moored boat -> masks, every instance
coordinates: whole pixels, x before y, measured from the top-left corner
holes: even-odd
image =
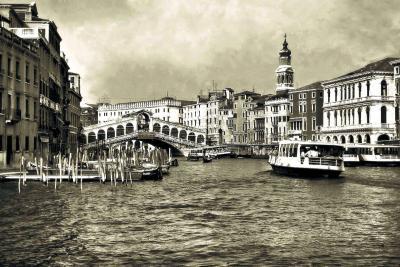
[[[400,166],[400,145],[386,145],[379,144],[375,145],[369,145],[359,150],[360,155],[360,159],[363,164],[373,166]]]
[[[274,149],[269,158],[268,162],[271,166],[274,172],[287,175],[294,176],[317,177],[321,177],[325,176],[332,177],[338,177],[344,170],[343,154],[344,146],[334,144],[317,142],[297,141],[281,141],[276,149]]]

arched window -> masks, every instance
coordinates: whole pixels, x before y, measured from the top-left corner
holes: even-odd
[[[381,96],[387,96],[387,84],[386,80],[382,80],[381,83]]]
[[[366,113],[367,123],[370,123],[370,109],[368,106],[366,109]]]
[[[385,106],[382,106],[381,109],[381,123],[387,123],[387,110]]]
[[[361,124],[361,108],[358,108],[358,124]]]

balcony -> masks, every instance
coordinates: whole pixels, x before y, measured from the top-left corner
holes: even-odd
[[[10,109],[8,110],[4,110],[4,113],[6,117],[6,123],[9,124],[13,124],[21,120],[21,110],[19,109]]]
[[[288,133],[290,135],[302,135],[302,130],[289,130]]]
[[[395,128],[395,124],[385,123],[380,123],[376,124],[366,123],[367,124],[349,125],[334,126],[326,127],[322,127],[321,132],[338,132],[351,131],[365,129],[373,130],[387,129],[394,130]]]
[[[368,96],[364,97],[351,99],[342,100],[328,103],[324,103],[323,106],[324,108],[337,106],[346,105],[350,105],[367,101],[394,101],[396,97],[392,96]]]
[[[60,112],[60,105],[57,103],[51,100],[45,96],[41,94],[40,97],[40,104],[52,109],[57,112]]]
[[[41,36],[39,32],[39,29],[27,28],[10,28],[9,30],[21,38],[26,39],[37,39]]]

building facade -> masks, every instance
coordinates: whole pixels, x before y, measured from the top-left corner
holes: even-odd
[[[0,28],[0,168],[18,166],[22,155],[29,160],[33,160],[36,155],[37,143],[37,129],[39,98],[38,85],[38,49],[37,45],[20,38],[6,28]],[[1,18],[3,21],[13,17],[18,18],[13,10],[8,10],[10,16]],[[4,8],[1,14],[5,14]]]
[[[68,94],[67,99],[66,97],[67,111],[66,120],[68,128],[68,142],[67,153],[76,153],[79,143],[79,135],[82,127],[81,122],[80,115],[81,117],[81,111],[80,104],[82,100],[81,91],[81,82],[80,75],[76,73],[72,72],[68,72],[68,79],[69,83]]]
[[[248,115],[249,117],[249,112],[253,106],[252,102],[255,98],[260,96],[261,94],[250,91],[245,91],[238,93],[234,94],[233,107],[233,129],[232,133],[233,137],[233,143],[244,144],[248,142],[249,130],[249,122]]]
[[[344,75],[322,83],[324,90],[323,119],[323,126],[322,130],[323,140],[328,142],[343,143],[376,143],[380,141],[385,141],[393,139],[396,135],[395,122],[395,111],[396,89],[394,78],[393,67],[390,63],[397,58],[385,58],[385,59],[373,62],[359,69]]]
[[[289,111],[289,129],[288,136],[301,140],[314,140],[312,141],[320,140],[320,135],[319,137],[320,130],[323,125],[323,90],[321,82],[317,82],[306,86],[289,91],[289,98],[290,102]]]
[[[93,104],[81,103],[81,112],[80,119],[82,127],[84,127],[98,123],[98,113],[97,104]]]
[[[3,66],[7,66],[7,79],[3,78],[4,84],[2,92],[3,104],[11,113],[15,113],[14,118],[22,118],[18,121],[5,119],[10,126],[5,128],[3,147],[6,151],[4,163],[8,166],[14,166],[19,164],[19,159],[22,154],[29,160],[34,161],[33,157],[40,157],[51,162],[54,155],[60,152],[64,153],[69,132],[66,128],[66,99],[68,95],[69,84],[67,75],[69,68],[65,58],[61,56],[60,47],[61,38],[58,32],[56,24],[52,21],[39,17],[35,2],[28,4],[0,4],[0,21],[1,31],[8,40],[0,43],[3,49],[1,60]],[[11,126],[17,130],[7,130]],[[19,43],[20,48],[15,44]]]
[[[395,97],[395,121],[396,135],[395,139],[400,140],[400,59],[389,62],[391,63],[391,64],[394,68],[394,81],[396,90]]]
[[[143,110],[151,112],[153,117],[166,121],[168,121],[183,124],[183,107],[190,104],[194,104],[194,101],[178,100],[171,97],[165,97],[158,100],[154,100],[134,102],[127,103],[111,104],[99,104],[98,109],[98,122],[100,123],[121,118],[125,115]]]

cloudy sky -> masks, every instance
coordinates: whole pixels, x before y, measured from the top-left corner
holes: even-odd
[[[211,87],[214,79],[218,89],[230,87],[238,91],[255,88],[259,93],[274,93],[275,70],[278,63],[277,53],[281,49],[284,32],[288,35],[289,47],[292,51],[296,87],[320,80],[333,78],[378,59],[390,56],[400,56],[400,9],[396,0],[364,0],[253,0],[207,0],[36,0],[39,16],[55,20],[63,39],[61,48],[66,52],[72,70],[82,75],[82,91],[85,102],[92,103],[105,96],[116,102],[159,98],[167,94],[184,99],[192,99],[201,91],[205,94]]]

